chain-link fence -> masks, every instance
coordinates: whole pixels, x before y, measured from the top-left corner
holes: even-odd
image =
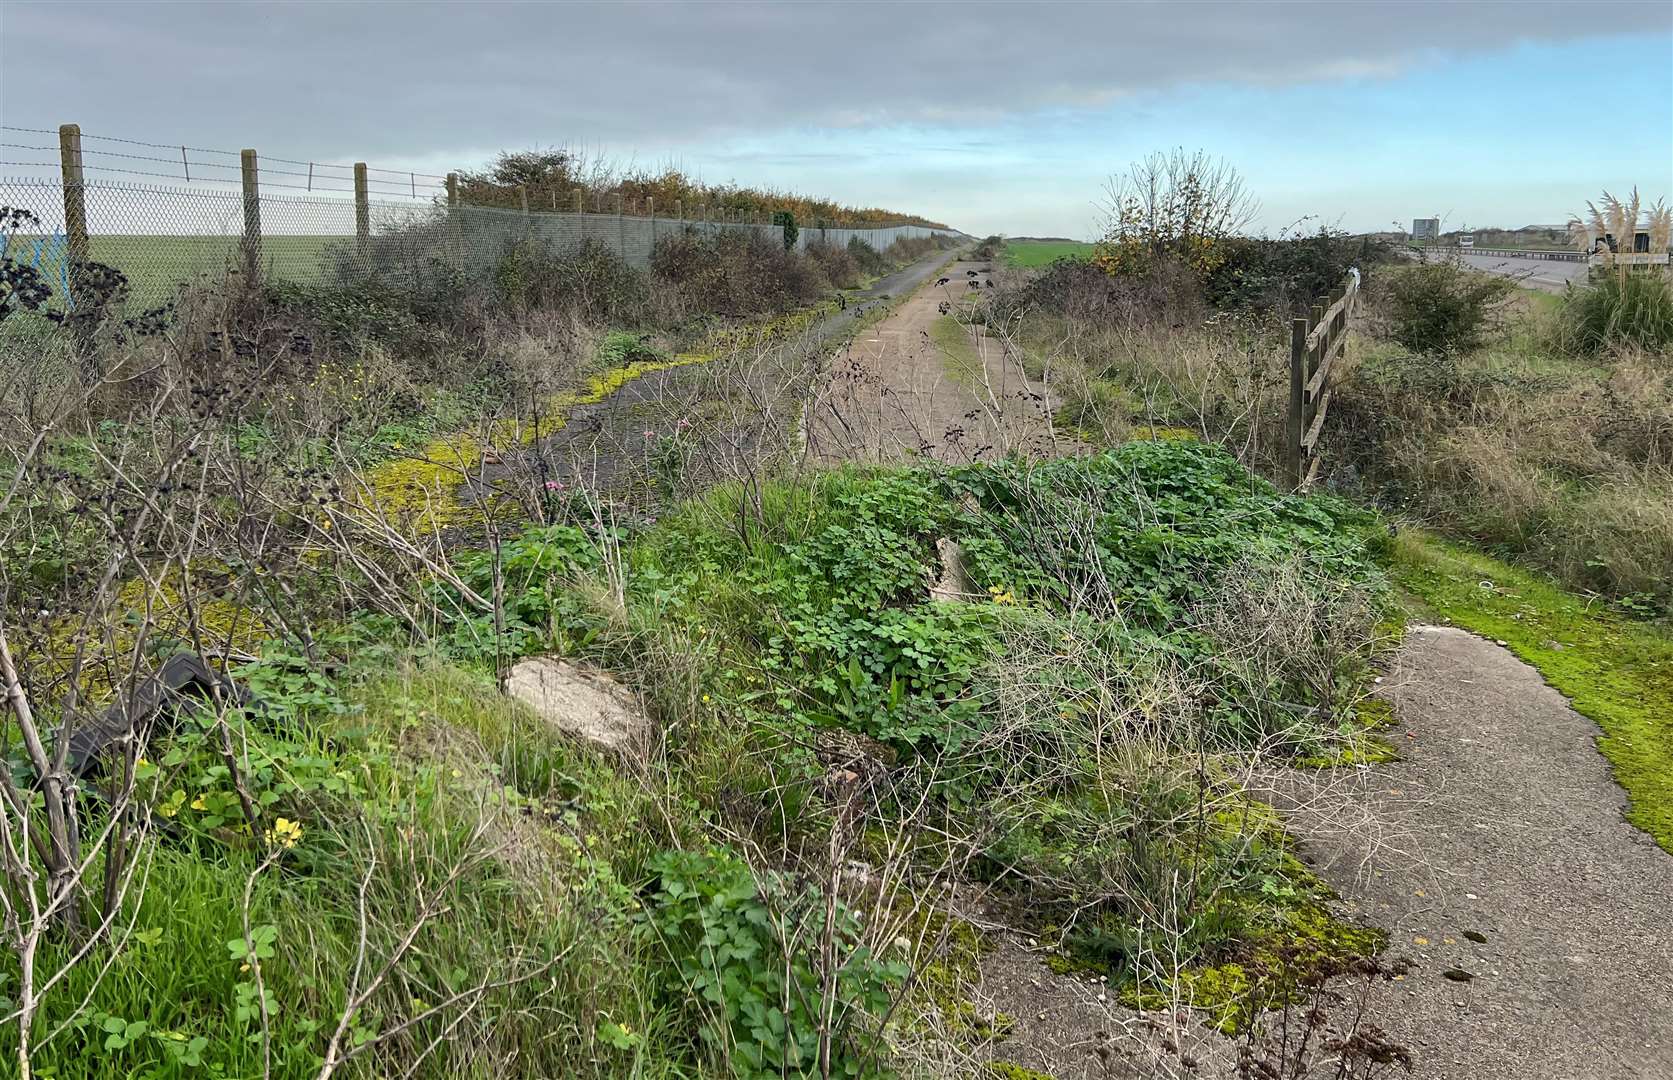
[[[658,240],[682,232],[745,231],[779,239],[780,225],[601,213],[523,211],[447,205],[440,200],[396,202],[266,194],[248,198],[240,191],[91,180],[78,186],[85,208],[87,260],[113,267],[127,278],[129,306],[148,307],[164,303],[186,285],[213,280],[232,272],[260,274],[266,280],[319,282],[356,267],[396,281],[443,263],[473,274],[490,271],[515,243],[534,241],[559,254],[591,240],[615,252],[629,265],[646,268]],[[5,253],[13,262],[31,265],[54,293],[53,306],[73,305],[72,274],[78,241],[74,220],[67,220],[64,185],[39,178],[0,179],[0,206],[31,214],[4,237]],[[900,239],[952,232],[913,224],[870,228],[800,228],[795,243],[800,250],[819,244],[845,246],[855,237],[881,251]]]

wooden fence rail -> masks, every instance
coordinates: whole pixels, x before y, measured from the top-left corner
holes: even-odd
[[[1329,305],[1313,305],[1309,316],[1296,316],[1292,321],[1287,452],[1287,474],[1293,489],[1301,490],[1313,481],[1319,466],[1317,446],[1331,399],[1331,378],[1344,353],[1352,318],[1360,306],[1360,277],[1357,270],[1352,270],[1331,296]]]

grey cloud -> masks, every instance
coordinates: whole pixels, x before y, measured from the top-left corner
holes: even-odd
[[[1006,4],[662,4],[554,5],[392,3],[368,4],[40,4],[10,0],[0,12],[0,109],[6,123],[47,127],[73,119],[92,132],[228,147],[258,144],[272,153],[392,159],[474,148],[584,142],[651,148],[741,131],[915,123],[986,125],[1045,109],[1097,107],[1120,97],[1192,82],[1280,83],[1392,72],[1432,57],[1438,49],[1500,48],[1514,40],[1562,40],[1614,26],[1655,33],[1673,24],[1673,6],[1665,3]]]

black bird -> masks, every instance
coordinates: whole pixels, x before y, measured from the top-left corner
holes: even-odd
[[[941,277],[936,283],[937,286],[944,286],[949,283],[950,279],[945,277]]]

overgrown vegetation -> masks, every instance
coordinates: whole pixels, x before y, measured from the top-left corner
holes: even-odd
[[[901,224],[946,227],[921,216],[880,208],[849,207],[830,200],[781,191],[701,182],[672,164],[660,168],[624,167],[568,149],[503,152],[489,167],[460,173],[459,191],[463,201],[473,206],[519,208],[526,197],[531,205],[647,216],[654,212],[670,218],[677,206],[695,218],[701,208],[711,221],[781,222],[775,215],[788,214],[793,221],[818,227],[861,227]]]
[[[1638,822],[1667,844],[1655,678],[1620,676],[1609,650],[1669,663],[1639,617],[1666,610],[1671,371],[1619,318],[1586,347],[1454,268],[1382,266],[1384,251],[1329,231],[1257,241],[1231,235],[1246,202],[1234,173],[1179,154],[1133,173],[1099,261],[1063,261],[948,306],[937,332],[985,335],[1041,379],[1088,452],[1067,459],[813,467],[806,421],[830,403],[829,342],[801,338],[829,295],[933,250],[936,240],[791,251],[781,238],[681,233],[661,238],[645,273],[590,245],[564,251],[518,233],[481,266],[442,258],[445,218],[383,237],[382,274],[344,253],[324,285],[227,282],[154,313],[126,312],[116,280],[80,327],[44,318],[26,274],[9,276],[0,400],[6,482],[0,489],[0,666],[7,692],[0,876],[8,950],[0,961],[0,1049],[30,1075],[761,1077],[1006,1075],[982,1062],[1008,1026],[968,1002],[985,947],[964,896],[1049,945],[1060,969],[1104,975],[1118,999],[1169,1019],[1194,1011],[1273,1075],[1370,1075],[1411,1061],[1369,1024],[1310,1057],[1337,986],[1386,978],[1380,930],[1344,921],[1253,781],[1277,769],[1363,765],[1390,752],[1369,731],[1388,711],[1366,699],[1396,618],[1386,567],[1438,609],[1535,655],[1559,641],[1579,705],[1598,717]],[[1274,488],[1288,396],[1286,315],[1353,265],[1381,299],[1334,406],[1325,489],[1293,495]],[[634,740],[603,751],[503,693],[513,665],[540,654],[616,679],[648,721]],[[1478,537],[1609,593],[1623,615],[1601,619],[1532,579],[1391,530],[1347,495]],[[136,685],[183,650],[236,678],[198,701],[141,709]],[[145,714],[83,757],[90,716],[113,703]]]

